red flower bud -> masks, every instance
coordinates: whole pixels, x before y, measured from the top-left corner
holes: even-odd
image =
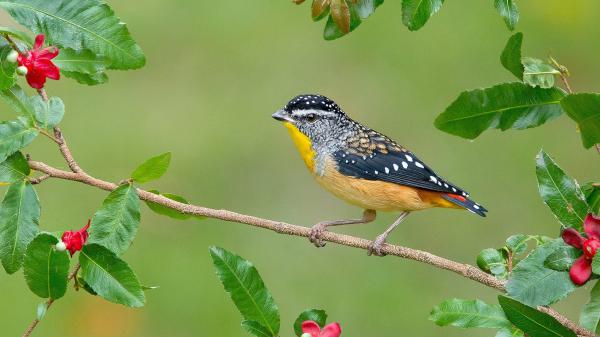
[[[47,77],[56,80],[60,79],[60,73],[59,68],[50,60],[57,56],[59,52],[57,48],[52,46],[44,48],[42,48],[44,42],[45,36],[41,34],[36,36],[33,49],[20,54],[17,59],[19,66],[23,66],[27,68],[26,78],[28,83],[32,88],[39,89],[43,88]]]
[[[303,334],[308,334],[314,337],[339,337],[341,334],[341,329],[340,325],[336,322],[328,324],[322,330],[319,326],[315,321],[308,320],[303,322],[301,326]]]
[[[583,242],[583,252],[585,257],[591,260],[595,255],[598,248],[600,248],[600,241],[594,237],[588,239]]]
[[[90,226],[91,220],[88,220],[87,224],[84,227],[77,231],[65,231],[62,236],[61,240],[65,244],[66,248],[70,253],[71,256],[77,251],[81,250],[87,239],[89,234],[88,234],[87,230]]]

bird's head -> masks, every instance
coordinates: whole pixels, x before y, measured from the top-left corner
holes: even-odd
[[[338,138],[345,132],[349,119],[337,104],[332,100],[324,96],[316,94],[309,94],[307,95],[298,95],[291,100],[281,109],[276,112],[271,116],[277,120],[282,121],[291,133],[298,132],[309,138],[312,143],[318,143],[327,142]]]

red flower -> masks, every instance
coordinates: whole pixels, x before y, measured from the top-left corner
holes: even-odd
[[[309,334],[313,337],[339,337],[341,334],[341,327],[337,322],[326,325],[322,330],[316,322],[309,320],[302,322],[302,332],[305,334]]]
[[[77,231],[65,231],[62,236],[61,240],[65,245],[66,249],[69,250],[71,257],[76,251],[80,251],[85,243],[89,235],[87,231],[90,225],[91,220],[88,220],[87,224],[84,227]]]
[[[583,237],[578,231],[572,228],[565,229],[562,233],[562,237],[565,243],[576,248],[582,249],[583,255],[578,258],[571,267],[569,272],[571,280],[577,285],[583,285],[590,279],[592,272],[592,261],[600,245],[600,219],[589,213],[584,220],[584,228],[587,238]]]
[[[42,34],[36,36],[33,49],[24,53],[19,55],[17,60],[19,65],[27,68],[26,80],[32,88],[39,89],[43,88],[47,77],[56,80],[60,79],[60,73],[59,68],[50,60],[58,55],[59,51],[56,47],[51,46],[41,49],[45,38],[46,37]]]

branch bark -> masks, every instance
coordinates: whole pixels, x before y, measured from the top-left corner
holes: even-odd
[[[222,209],[215,209],[189,204],[185,204],[138,188],[137,192],[141,200],[150,201],[186,214],[201,216],[249,225],[273,231],[282,234],[303,237],[309,237],[310,229],[306,227],[244,214]],[[397,245],[385,244],[382,250],[385,254],[429,264],[435,267],[451,271],[459,275],[505,293],[506,282],[486,273],[474,266],[454,261],[425,251]],[[52,178],[74,181],[105,190],[111,191],[117,188],[117,184],[96,178],[83,171],[74,159],[60,130],[56,127],[54,136],[58,141],[59,148],[71,171],[62,170],[48,165],[40,161],[28,160],[30,168]],[[373,241],[357,237],[330,232],[326,232],[320,237],[325,241],[351,247],[367,250]],[[552,316],[566,327],[575,332],[578,336],[587,337],[599,337],[594,333],[585,329],[553,309],[546,307],[538,307],[539,310]]]

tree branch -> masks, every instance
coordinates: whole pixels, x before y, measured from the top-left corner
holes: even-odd
[[[310,228],[262,218],[221,209],[215,209],[183,203],[137,188],[137,192],[140,199],[156,203],[180,212],[186,214],[201,216],[249,225],[273,231],[282,234],[304,237],[310,237]],[[428,264],[435,267],[451,271],[464,277],[505,293],[506,281],[498,279],[474,266],[457,262],[420,250],[397,245],[385,244],[382,249],[383,253]],[[118,188],[117,184],[93,177],[81,169],[74,159],[60,130],[55,128],[55,138],[59,140],[58,144],[61,152],[72,172],[59,169],[38,161],[28,160],[30,168],[54,178],[79,182],[108,191]],[[330,232],[323,232],[322,240],[350,247],[367,250],[373,241],[357,237]],[[598,337],[594,333],[579,326],[561,314],[548,307],[538,307],[538,309],[556,318],[559,322],[579,335],[585,337]]]

